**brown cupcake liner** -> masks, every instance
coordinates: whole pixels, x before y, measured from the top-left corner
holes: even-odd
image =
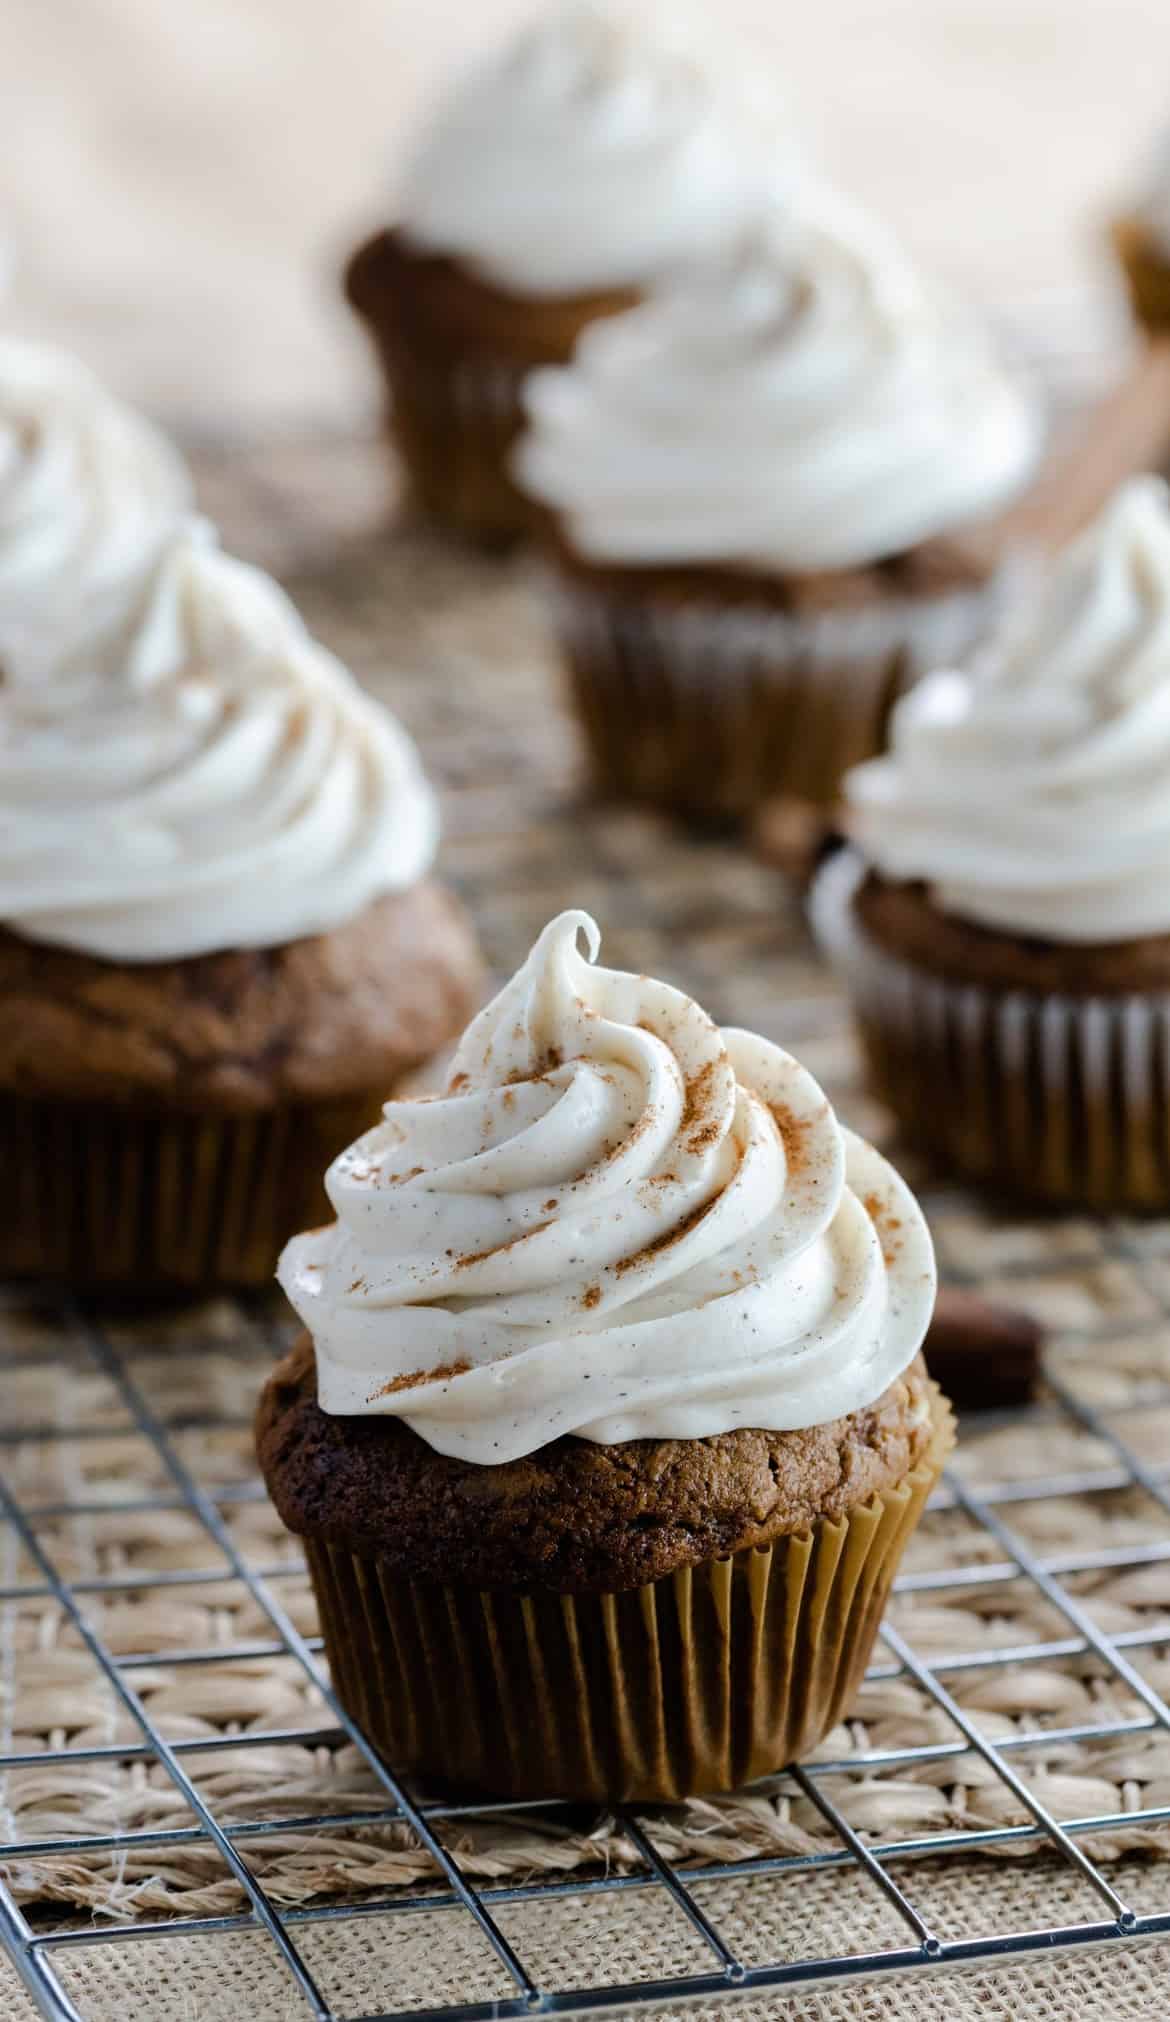
[[[1138,321],[1153,335],[1170,336],[1170,252],[1164,252],[1139,218],[1130,216],[1115,220],[1112,229],[1113,244],[1125,277],[1133,310]]]
[[[901,1481],[835,1521],[823,1518],[806,1532],[685,1569],[638,1589],[602,1594],[519,1593],[410,1582],[340,1544],[307,1539],[306,1547],[334,1683],[341,1700],[393,1767],[451,1787],[503,1797],[563,1797],[594,1801],[663,1800],[733,1788],[778,1769],[813,1746],[845,1714],[860,1684],[899,1559],[954,1440],[950,1408],[931,1384],[933,1437],[921,1461]]]
[[[594,784],[604,794],[656,804],[697,820],[741,819],[765,801],[788,796],[809,804],[832,805],[846,769],[883,749],[889,715],[900,694],[929,669],[964,656],[991,630],[1015,587],[1015,570],[1005,567],[974,588],[798,617],[773,608],[714,603],[700,595],[684,601],[555,568],[548,579],[552,612],[585,736]]]
[[[292,1234],[330,1215],[321,1177],[328,1163],[379,1115],[385,1088],[325,1104],[288,1106],[241,1116],[154,1114],[108,1105],[85,1105],[0,1095],[0,1164],[8,1176],[5,1213],[0,1228],[0,1277],[52,1279],[83,1288],[127,1292],[199,1291],[270,1284],[279,1250]]]
[[[857,919],[854,900],[866,870],[855,852],[844,852],[824,867],[812,891],[811,917],[818,940],[840,971],[852,995],[872,1084],[895,1114],[906,1135],[959,1176],[1026,1199],[1105,1210],[1170,1210],[1170,993],[1089,996],[996,989],[944,979],[876,945]]]
[[[567,362],[581,329],[598,316],[630,305],[633,290],[578,298],[528,299],[503,294],[459,263],[411,247],[399,231],[380,232],[353,256],[345,276],[346,292],[374,342],[388,392],[388,431],[406,466],[414,499],[425,512],[470,537],[489,543],[510,541],[532,530],[536,510],[511,480],[507,460],[524,420],[520,394],[526,375],[540,364]]]
[[[393,346],[379,344],[393,396],[388,428],[408,471],[413,498],[424,513],[479,541],[504,543],[522,536],[530,525],[530,508],[508,474],[508,457],[523,422],[520,391],[526,372],[494,360],[447,361],[416,353],[400,341]]]

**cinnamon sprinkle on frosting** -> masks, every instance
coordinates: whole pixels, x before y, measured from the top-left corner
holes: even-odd
[[[438,1365],[428,1370],[419,1370],[402,1374],[387,1381],[371,1393],[371,1400],[398,1394],[425,1383],[450,1380],[469,1371],[472,1365],[468,1360],[462,1358],[451,1362]]]

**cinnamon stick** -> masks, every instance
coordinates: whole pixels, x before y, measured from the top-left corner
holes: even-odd
[[[802,894],[807,890],[821,864],[844,841],[837,808],[825,804],[784,797],[766,802],[758,811],[753,824],[752,839],[755,854],[764,862],[782,871]]]
[[[962,549],[987,567],[1017,547],[1048,555],[1058,552],[1093,520],[1121,483],[1134,474],[1161,471],[1170,461],[1170,335],[1149,337],[1124,377],[1050,454],[1026,493],[994,520],[961,539]]]

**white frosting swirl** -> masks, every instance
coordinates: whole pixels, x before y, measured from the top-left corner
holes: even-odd
[[[562,296],[641,284],[675,263],[713,250],[757,208],[766,189],[789,180],[794,170],[776,135],[784,130],[783,111],[746,60],[733,76],[725,37],[701,36],[693,20],[681,26],[676,11],[581,3],[554,8],[459,84],[430,124],[406,173],[401,201],[403,228],[420,244],[471,263],[500,285],[526,295]]]
[[[123,625],[162,549],[190,510],[190,481],[177,451],[144,419],[112,397],[79,361],[47,348],[5,337],[0,343],[0,670],[6,683],[38,683],[82,655],[90,665],[120,654]]]
[[[526,383],[529,428],[515,455],[520,484],[560,514],[577,550],[593,560],[632,564],[723,563],[783,571],[828,570],[872,562],[992,512],[1020,488],[1036,464],[1040,428],[1031,402],[995,358],[982,332],[927,292],[896,247],[860,215],[828,197],[799,227],[774,215],[723,256],[676,279],[638,307],[587,328],[568,367],[540,369]]]
[[[1106,943],[1170,931],[1170,504],[1162,482],[1141,477],[1124,485],[1097,521],[1066,553],[1025,630],[1002,640],[979,675],[943,671],[916,687],[894,711],[889,755],[857,768],[845,782],[852,831],[867,857],[890,878],[926,880],[941,907],[979,923],[1061,942]]]
[[[266,947],[327,930],[356,915],[370,900],[413,883],[434,857],[437,811],[412,744],[388,712],[362,691],[336,659],[311,639],[286,596],[263,574],[216,551],[207,528],[196,524],[174,541],[143,591],[117,668],[86,662],[47,681],[0,686],[0,919],[26,936],[119,960],[152,961],[240,946]]]
[[[815,1080],[777,1046],[743,1031],[719,1030],[685,993],[650,979],[594,967],[600,935],[588,914],[567,911],[545,928],[523,968],[467,1029],[444,1098],[387,1103],[383,1121],[333,1163],[326,1181],[338,1222],[293,1239],[281,1259],[278,1277],[316,1342],[320,1402],[328,1412],[399,1415],[436,1450],[491,1464],[528,1453],[569,1432],[606,1444],[638,1437],[701,1437],[740,1427],[793,1428],[823,1423],[873,1402],[911,1361],[925,1334],[935,1289],[931,1244],[920,1210],[901,1181],[873,1150],[841,1129]]]

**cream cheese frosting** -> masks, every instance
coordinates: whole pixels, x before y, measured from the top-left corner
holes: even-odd
[[[190,480],[178,452],[146,420],[114,398],[80,362],[50,348],[7,337],[0,341],[0,671],[6,684],[38,683],[81,653],[92,666],[102,655],[119,656],[126,613],[137,599],[164,546],[191,509]]]
[[[327,931],[384,894],[413,884],[433,859],[437,838],[436,804],[407,734],[307,632],[291,603],[267,576],[218,552],[209,529],[196,522],[172,540],[121,626],[118,664],[85,657],[49,678],[0,685],[0,920],[24,936],[117,960],[156,961],[235,947],[266,947]]]
[[[1041,431],[1034,403],[996,357],[982,330],[928,290],[891,239],[863,215],[827,193],[799,221],[774,211],[720,256],[676,277],[635,308],[587,327],[569,366],[540,369],[525,384],[529,425],[514,456],[520,485],[559,515],[576,550],[590,560],[631,565],[713,563],[784,572],[834,570],[874,562],[994,512],[1020,490],[1036,465]]]
[[[792,179],[795,156],[777,137],[787,131],[783,109],[746,60],[734,69],[725,36],[701,33],[696,19],[672,9],[572,3],[552,9],[465,78],[435,114],[404,174],[400,211],[404,231],[422,246],[467,261],[500,286],[525,294],[553,297],[638,285],[678,262],[710,251],[743,225],[769,188]]]
[[[1170,931],[1170,496],[1157,478],[1137,478],[1122,487],[1096,522],[1065,554],[1027,624],[1000,640],[979,673],[939,672],[914,688],[893,713],[889,754],[857,768],[845,781],[850,829],[867,859],[890,878],[925,880],[940,907],[981,924],[1061,942],[1108,943]]]
[[[589,914],[568,910],[546,927],[521,970],[467,1029],[443,1097],[388,1102],[381,1122],[333,1162],[325,1181],[338,1221],[293,1239],[280,1259],[279,1280],[315,1340],[320,1403],[327,1412],[398,1415],[436,1450],[487,1464],[518,1458],[569,1432],[605,1444],[641,1437],[700,1437],[743,1427],[782,1429],[820,1424],[874,1402],[911,1361],[925,1336],[936,1285],[930,1240],[918,1205],[883,1158],[840,1126],[816,1081],[778,1046],[742,1030],[722,1030],[680,989],[596,965],[600,935]]]

